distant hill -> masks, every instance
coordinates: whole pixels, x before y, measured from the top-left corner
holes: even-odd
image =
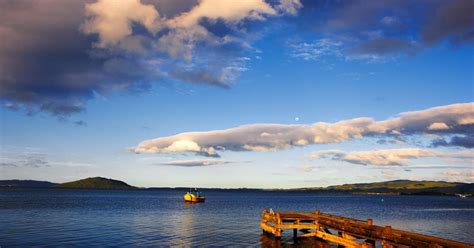
[[[462,184],[456,183],[440,181],[421,181],[399,180],[390,181],[370,183],[347,184],[335,186],[330,186],[326,189],[349,190],[362,190],[385,189],[393,189],[397,190],[412,189],[424,189],[429,188],[450,187],[454,187]]]
[[[474,195],[474,183],[469,183],[434,181],[422,181],[400,180],[389,181],[369,183],[345,184],[326,187],[314,187],[290,189],[230,189],[210,188],[207,190],[236,190],[263,191],[308,192],[334,194],[390,194],[413,195],[444,195],[467,194]],[[0,180],[0,188],[63,188],[86,189],[138,189],[126,183],[118,180],[109,179],[101,177],[93,177],[76,181],[58,184],[45,181],[23,180]],[[167,189],[174,190],[179,189],[186,190],[189,188],[148,188],[149,190],[158,189]]]
[[[400,180],[391,181],[368,183],[346,184],[326,187],[324,188],[300,188],[295,190],[302,191],[315,191],[325,193],[348,193],[357,194],[363,193],[367,194],[372,193],[395,194],[430,194],[443,195],[466,194],[474,194],[474,184],[470,183],[447,182],[441,181],[422,181]]]
[[[93,178],[88,178],[71,182],[63,183],[55,185],[56,188],[65,188],[86,189],[134,189],[135,187],[128,184],[122,181],[105,178],[99,177],[91,177]]]
[[[56,184],[51,182],[45,181],[25,180],[0,180],[0,188],[49,188],[55,186]]]

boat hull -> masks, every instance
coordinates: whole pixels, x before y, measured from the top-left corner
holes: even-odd
[[[185,202],[204,202],[205,200],[205,198],[201,196],[202,197],[197,196],[193,194],[188,193],[184,195],[184,198],[183,196]]]

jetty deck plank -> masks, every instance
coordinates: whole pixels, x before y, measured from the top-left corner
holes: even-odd
[[[284,229],[293,229],[293,234],[295,238],[315,237],[329,242],[348,247],[374,247],[378,241],[384,247],[447,247],[474,248],[474,245],[427,235],[417,233],[394,229],[389,226],[381,226],[373,225],[372,219],[365,220],[361,220],[323,213],[319,211],[313,212],[275,212],[264,209],[262,215],[260,225],[263,231],[269,233],[273,234],[276,238],[280,238]],[[298,236],[297,230],[303,230],[307,233]]]

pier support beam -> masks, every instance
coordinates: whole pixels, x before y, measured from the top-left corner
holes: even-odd
[[[367,247],[371,247],[375,248],[376,246],[376,241],[374,240],[366,239],[364,242],[364,243]]]

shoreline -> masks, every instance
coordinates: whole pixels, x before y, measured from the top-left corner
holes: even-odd
[[[278,193],[312,194],[321,195],[343,195],[347,196],[351,195],[358,196],[448,196],[457,197],[458,193],[446,193],[426,191],[416,192],[362,192],[356,191],[352,192],[348,191],[316,190],[291,190],[286,189],[278,190],[270,189],[272,190],[264,189],[251,189],[215,188],[199,188],[203,191],[216,191],[239,192],[255,192]],[[181,191],[185,192],[189,188],[179,187],[174,188],[168,187],[138,188],[85,188],[39,187],[16,187],[0,186],[0,191],[5,190],[59,190],[57,191],[68,190],[93,191]],[[465,198],[472,198],[472,195],[469,195]]]

